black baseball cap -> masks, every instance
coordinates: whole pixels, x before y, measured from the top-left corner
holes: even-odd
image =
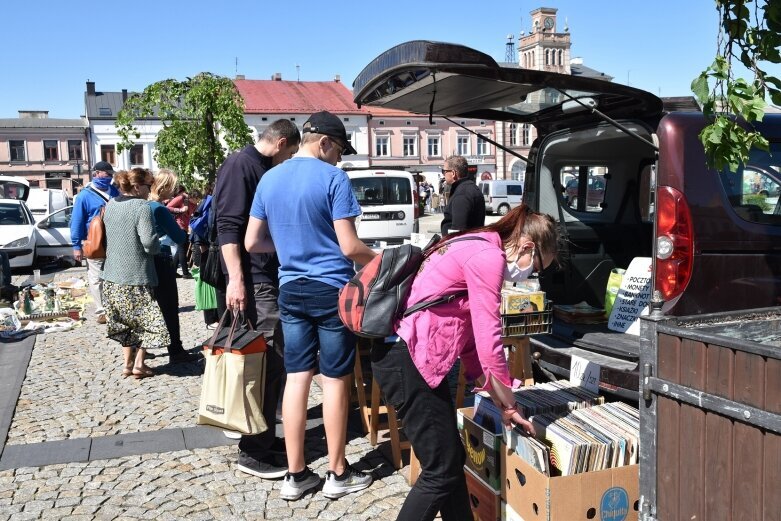
[[[113,175],[114,171],[113,166],[109,163],[105,161],[100,161],[93,166],[92,171],[102,171]]]
[[[303,133],[314,133],[321,134],[341,140],[341,144],[346,145],[341,155],[353,155],[358,153],[349,142],[345,128],[342,122],[338,117],[331,113],[326,111],[322,111],[311,115],[307,121],[303,125]]]

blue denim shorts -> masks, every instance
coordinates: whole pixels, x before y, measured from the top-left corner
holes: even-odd
[[[338,298],[339,288],[317,281],[303,278],[285,283],[280,287],[279,296],[280,319],[285,340],[284,359],[286,373],[305,372],[316,368],[319,353],[319,368],[322,375],[332,378],[339,378],[353,373],[355,358],[355,337],[343,324],[338,315]]]

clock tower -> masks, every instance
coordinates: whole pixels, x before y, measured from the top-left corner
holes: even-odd
[[[519,39],[519,65],[523,68],[566,74],[571,74],[570,65],[570,53],[571,41],[568,27],[564,27],[563,32],[558,32],[558,22],[556,17],[557,9],[541,7],[531,12],[531,25],[530,32]]]

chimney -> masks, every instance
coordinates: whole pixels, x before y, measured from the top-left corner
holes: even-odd
[[[48,119],[48,111],[38,110],[19,110],[18,115],[19,119]]]
[[[128,97],[128,93],[127,89],[122,89],[122,100],[124,104],[126,102]]]
[[[237,80],[245,80],[245,75],[241,74],[237,74],[235,78]]]
[[[91,96],[95,96],[96,93],[95,88],[95,82],[89,81],[86,82],[87,95]]]
[[[282,79],[282,74],[278,72],[276,73],[274,73],[271,78],[274,81],[281,81]]]
[[[341,79],[340,75],[338,74],[336,74],[334,78],[334,82],[339,83],[340,83]]]

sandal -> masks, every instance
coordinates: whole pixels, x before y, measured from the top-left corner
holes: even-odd
[[[140,379],[153,376],[155,373],[151,369],[144,367],[140,368],[133,368],[132,374],[135,379]]]
[[[126,378],[132,375],[134,373],[133,372],[132,368],[128,367],[125,367],[122,372],[123,379],[124,378]]]

